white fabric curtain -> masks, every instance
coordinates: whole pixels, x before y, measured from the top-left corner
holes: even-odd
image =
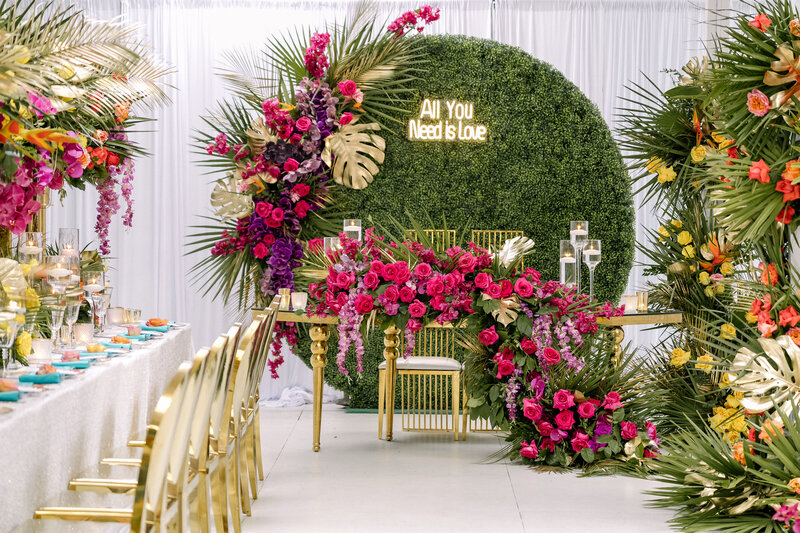
[[[91,18],[122,16],[125,21],[142,25],[142,39],[177,68],[169,80],[172,105],[147,113],[157,120],[148,131],[134,136],[153,156],[136,161],[134,229],[124,230],[118,217],[111,226],[114,305],[142,308],[145,316],[160,316],[193,323],[196,346],[208,344],[228,323],[222,304],[202,297],[189,282],[188,271],[197,258],[184,256],[190,225],[200,222],[197,215],[210,214],[208,201],[212,179],[196,163],[189,146],[194,129],[201,126],[200,117],[228,94],[214,71],[224,51],[242,47],[259,48],[271,34],[299,26],[323,27],[326,22],[341,21],[356,8],[357,1],[193,0],[75,0]],[[709,37],[706,12],[687,0],[495,0],[431,0],[441,11],[441,18],[426,31],[433,33],[455,33],[493,39],[516,46],[556,66],[598,106],[613,130],[616,123],[615,110],[629,80],[642,81],[644,72],[662,86],[668,81],[663,68],[680,68],[691,56],[703,53],[697,39]],[[94,238],[97,193],[71,191],[63,206],[56,203],[49,211],[48,230],[52,237],[59,227],[79,227],[84,244]],[[263,397],[276,399],[286,386],[311,387],[310,371],[296,358],[288,355],[279,380],[264,380]],[[377,1],[377,19],[391,19],[421,3],[402,0]],[[652,213],[637,209],[637,227],[653,226]],[[629,283],[629,292],[645,285],[639,269],[634,267]],[[730,0],[707,0],[706,7],[727,8]]]

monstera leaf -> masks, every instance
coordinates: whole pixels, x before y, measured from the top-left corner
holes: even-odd
[[[764,412],[776,407],[787,413],[791,413],[792,403],[800,403],[800,348],[786,335],[774,339],[758,338],[764,353],[758,354],[746,347],[741,348],[736,355],[732,364],[731,371],[737,374],[732,383],[732,388],[746,395],[740,402],[749,412]]]
[[[501,250],[495,254],[495,259],[499,261],[501,265],[507,268],[520,258],[531,251],[535,245],[534,241],[523,236],[519,236],[505,241]]]
[[[226,179],[219,179],[211,194],[211,204],[213,207],[216,215],[224,220],[231,219],[238,219],[248,215],[253,211],[253,201],[251,196],[237,191],[236,185],[237,181],[234,176],[230,176]]]
[[[322,154],[322,159],[333,171],[333,177],[336,182],[352,189],[361,190],[371,183],[379,170],[377,165],[384,162],[385,140],[378,135],[368,132],[381,130],[377,123],[359,124],[352,123],[340,128],[339,132],[327,138],[325,148]]]

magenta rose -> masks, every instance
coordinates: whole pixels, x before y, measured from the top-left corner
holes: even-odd
[[[501,296],[501,286],[496,283],[490,283],[486,289],[485,292],[490,298],[495,299],[499,299]]]
[[[552,453],[555,449],[555,443],[550,438],[546,438],[542,440],[541,445],[541,449],[543,450],[547,450]]]
[[[346,112],[340,116],[339,120],[339,124],[340,126],[344,126],[352,122],[352,121],[354,117],[352,113]]]
[[[382,275],[384,267],[385,265],[380,261],[376,260],[371,262],[370,267],[370,271],[374,272],[379,275]]]
[[[253,250],[253,255],[257,258],[261,259],[267,256],[269,252],[268,247],[263,243],[258,243]]]
[[[308,131],[312,124],[312,121],[307,117],[303,116],[295,122],[295,126],[297,130],[304,132]]]
[[[371,312],[374,306],[374,302],[372,296],[364,294],[360,294],[362,295],[358,295],[354,303],[355,309],[358,313],[363,315]]]
[[[444,291],[445,286],[441,276],[437,276],[430,279],[426,287],[426,293],[430,296],[434,296],[441,295]]]
[[[542,415],[543,409],[541,405],[537,401],[533,399],[525,398],[523,401],[523,412],[524,416],[534,422],[540,420]]]
[[[483,272],[476,274],[475,280],[475,284],[478,288],[486,290],[491,283],[493,282],[492,277],[490,274]]]
[[[337,284],[341,289],[348,290],[352,286],[355,281],[355,277],[353,273],[341,272],[337,274]]]
[[[413,319],[409,319],[406,325],[406,327],[409,331],[413,331],[414,332],[419,331],[422,327],[422,322],[418,320]]]
[[[407,286],[403,286],[399,291],[400,299],[403,302],[407,303],[412,302],[415,298],[416,294],[414,290]]]
[[[527,458],[534,459],[536,458],[539,452],[534,441],[531,441],[529,445],[527,441],[522,441],[520,447],[521,445],[520,451],[520,455]]]
[[[624,421],[620,423],[621,431],[621,435],[623,439],[628,440],[634,439],[637,435],[638,429],[635,423]]]
[[[566,431],[571,430],[574,424],[574,416],[572,411],[567,410],[565,411],[561,411],[555,418],[556,425],[561,429]]]
[[[501,292],[500,297],[502,298],[506,298],[510,297],[513,293],[513,287],[512,283],[508,280],[502,280],[500,283],[501,288]]]
[[[299,167],[299,163],[294,159],[292,158],[288,158],[285,162],[283,166],[284,171],[288,172],[292,172],[296,171]]]
[[[390,281],[395,281],[397,270],[395,263],[389,263],[384,266],[381,274],[385,280]]]
[[[343,96],[352,96],[355,92],[357,90],[357,86],[355,82],[351,80],[345,80],[338,83],[338,87]]]
[[[533,285],[529,281],[524,278],[518,278],[514,285],[514,291],[521,297],[525,298],[530,297],[533,293]]]
[[[421,279],[426,279],[432,275],[432,270],[431,266],[427,263],[419,263],[414,269],[414,273]]]
[[[399,297],[399,292],[395,285],[391,285],[386,288],[383,294],[385,299],[392,303],[396,303]]]
[[[409,280],[411,275],[410,271],[408,267],[408,263],[404,261],[399,261],[394,264],[396,269],[394,281],[397,283],[402,284]]]
[[[412,317],[417,318],[424,316],[427,311],[427,306],[418,300],[414,300],[409,306],[409,313]]]
[[[270,203],[266,202],[258,202],[256,205],[256,211],[257,215],[263,218],[267,218],[269,215],[273,207]]]
[[[553,404],[556,409],[563,410],[567,409],[575,405],[574,397],[568,390],[561,389],[555,393],[553,399]]]
[[[645,421],[645,425],[648,437],[655,446],[658,446],[660,442],[657,435],[657,430],[656,425],[649,421]]]
[[[309,194],[311,188],[306,184],[300,183],[292,187],[292,194],[298,196],[296,197],[302,198]]]
[[[465,273],[469,273],[473,272],[477,263],[477,260],[471,253],[467,252],[460,256],[457,263],[459,270]]]
[[[498,373],[496,377],[498,379],[502,379],[502,377],[512,374],[515,370],[515,366],[513,362],[505,360],[501,360],[498,364]]]
[[[595,412],[595,405],[587,401],[578,405],[577,411],[579,416],[583,418],[590,418],[594,416]]]
[[[611,392],[606,394],[603,402],[602,407],[609,410],[615,410],[624,406],[621,402],[619,394],[616,392]]]
[[[524,338],[520,344],[522,351],[528,355],[532,355],[537,351],[538,347],[536,343],[532,340],[528,338]]]
[[[285,217],[284,211],[280,208],[275,207],[270,213],[266,221],[267,226],[271,227],[276,228],[280,226]]]
[[[380,282],[380,280],[377,274],[373,272],[369,272],[364,275],[364,284],[367,289],[373,290],[377,288]]]
[[[309,209],[310,209],[310,205],[304,200],[301,200],[295,205],[294,210],[298,218],[302,219],[306,217]]]
[[[490,346],[496,342],[500,338],[495,329],[495,325],[480,332],[479,337],[479,341],[486,346]]]
[[[552,365],[556,364],[560,361],[561,357],[558,351],[551,347],[546,347],[543,351],[542,356],[545,361],[548,365]]]
[[[552,424],[546,421],[540,420],[536,425],[537,430],[541,435],[548,436],[550,435],[554,428]]]
[[[583,449],[589,447],[589,442],[590,440],[588,435],[579,430],[575,432],[571,442],[572,449],[576,452],[579,452]]]

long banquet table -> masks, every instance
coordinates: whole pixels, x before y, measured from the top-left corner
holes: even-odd
[[[0,415],[0,532],[10,531],[14,526],[30,518],[37,507],[47,504],[66,490],[70,479],[95,466],[99,461],[124,445],[132,437],[141,434],[158,399],[182,361],[189,360],[193,354],[191,328],[187,326],[170,332],[127,355],[92,364],[83,374],[65,379],[59,384],[48,385],[46,391],[24,394],[19,403],[0,402],[0,410],[7,406],[13,410]]]

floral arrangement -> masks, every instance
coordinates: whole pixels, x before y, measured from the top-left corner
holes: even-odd
[[[56,190],[63,199],[67,186],[83,190],[89,183],[100,191],[96,229],[102,254],[109,254],[108,227],[112,216],[118,212],[120,193],[126,205],[122,224],[131,226],[133,213],[133,157],[143,152],[128,141],[126,127],[142,120],[129,115],[135,102],[166,101],[166,96],[156,81],[170,72],[169,68],[154,61],[135,39],[133,31],[113,22],[91,22],[72,7],[58,8],[51,13],[39,7],[22,10],[15,5],[0,12],[0,28],[17,43],[2,65],[9,74],[0,91],[0,159],[2,166],[0,185],[0,226],[16,234],[23,232],[41,207],[42,194]]]
[[[412,40],[404,36],[412,19],[419,30],[439,18],[439,12],[427,6],[406,14],[384,30],[362,20],[364,13],[359,12],[352,22],[304,37],[270,40],[266,56],[274,59],[273,70],[266,67],[255,78],[233,70],[226,77],[241,100],[222,103],[221,120],[212,116],[206,120],[213,133],[200,132],[197,145],[208,158],[207,164],[223,171],[227,175],[218,181],[211,198],[216,215],[194,236],[192,253],[208,254],[195,266],[196,279],[226,301],[236,292],[240,309],[264,303],[281,288],[295,288],[294,274],[304,256],[303,243],[314,237],[336,234],[334,222],[342,219],[337,200],[345,188],[362,189],[372,182],[384,158],[385,141],[376,133],[387,116],[381,110],[404,102],[403,84],[419,73]],[[282,323],[278,329],[278,338],[296,342],[295,326]],[[281,361],[276,341],[270,366],[274,376]],[[257,105],[261,115],[253,118],[251,109]],[[303,57],[296,57],[295,50],[304,50]],[[269,91],[279,86],[278,96]]]

